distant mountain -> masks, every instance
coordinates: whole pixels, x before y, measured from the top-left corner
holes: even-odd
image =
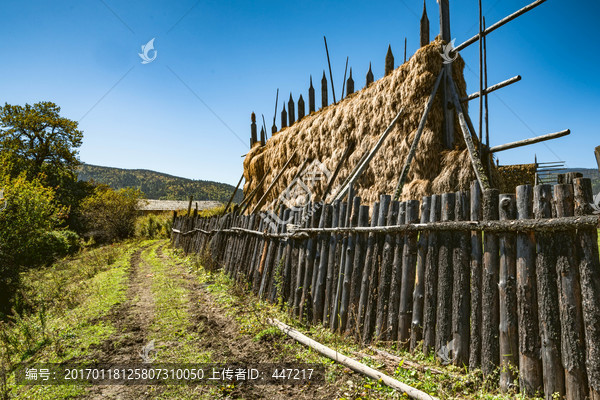
[[[582,174],[584,178],[590,178],[592,182],[593,191],[594,195],[600,192],[600,172],[598,169],[580,168],[566,168],[562,170],[556,172],[558,173],[553,174],[552,181],[556,184],[556,174],[559,173],[563,174],[569,172],[578,172]]]
[[[78,170],[78,180],[93,181],[108,185],[114,189],[130,187],[140,189],[148,199],[167,200],[188,200],[190,195],[196,200],[211,200],[226,203],[233,192],[234,187],[228,184],[210,181],[194,180],[143,169],[124,169],[84,164]],[[239,203],[243,196],[242,191],[238,190],[233,202]]]

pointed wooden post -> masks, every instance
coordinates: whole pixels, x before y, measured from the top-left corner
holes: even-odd
[[[264,127],[261,127],[260,138],[261,146],[265,146],[266,142],[265,132]]]
[[[251,146],[257,141],[257,133],[256,116],[254,112],[252,112],[251,117],[251,138],[250,142]]]
[[[322,83],[321,87],[322,95],[322,108],[325,108],[328,104],[328,97],[327,80],[325,75],[325,71],[323,69],[323,75],[321,83]]]
[[[305,115],[305,104],[302,95],[300,95],[298,102],[298,121],[300,121]]]
[[[288,108],[289,112],[288,114],[289,126],[291,126],[294,124],[295,120],[295,110],[294,103],[291,92],[290,95],[288,103]]]
[[[350,94],[354,93],[354,82],[352,76],[352,68],[350,68],[350,72],[349,77],[346,84],[347,90],[346,96],[350,95]]]
[[[385,76],[389,75],[393,70],[394,68],[394,57],[392,53],[391,46],[389,44],[385,60]]]
[[[406,63],[407,59],[407,39],[405,36],[404,49],[404,63]]]
[[[443,96],[443,103],[445,107],[444,142],[445,147],[449,149],[453,147],[454,143],[454,117],[453,110],[447,106],[451,97],[451,93],[452,69],[451,64],[444,64],[444,68],[446,73],[446,84],[444,85]],[[449,0],[439,0],[440,30],[443,42],[451,43],[449,3]]]
[[[285,104],[284,102],[283,107],[281,114],[281,125],[282,129],[286,127],[287,127],[287,113],[285,108]]]
[[[424,0],[423,5],[423,13],[420,22],[420,47],[423,47],[429,44],[430,40],[430,34],[429,36],[430,31],[429,22],[426,9],[426,4],[425,0]]]
[[[369,65],[369,69],[366,76],[366,87],[373,83],[374,79],[374,75],[373,75],[371,67],[371,62]]]
[[[595,155],[598,166],[599,172],[600,170],[600,146],[599,146],[595,148]]]
[[[312,81],[312,74],[310,77],[309,97],[309,114],[315,111],[315,92]]]

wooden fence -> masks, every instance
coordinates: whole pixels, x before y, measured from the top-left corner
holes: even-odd
[[[285,306],[293,316],[310,324],[320,324],[355,338],[364,344],[374,341],[396,341],[400,347],[412,351],[434,352],[441,362],[481,369],[487,377],[498,373],[501,390],[507,391],[516,384],[524,394],[544,393],[547,399],[557,392],[569,399],[600,399],[600,261],[598,251],[598,216],[591,215],[592,193],[590,179],[577,179],[572,183],[554,185],[518,186],[515,194],[500,194],[495,188],[482,192],[475,181],[470,191],[428,196],[419,201],[394,202],[387,194],[371,207],[360,204],[360,198],[329,204],[309,204],[301,210],[280,208],[277,216],[227,214],[220,217],[205,218],[183,216],[174,218],[173,241],[176,247],[206,255],[229,275],[262,298]]]

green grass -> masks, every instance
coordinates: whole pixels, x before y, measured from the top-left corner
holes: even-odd
[[[267,324],[266,318],[275,318],[293,327],[313,339],[343,354],[356,359],[374,368],[385,371],[385,365],[368,354],[369,350],[363,348],[351,339],[332,332],[321,325],[307,326],[290,317],[288,313],[275,305],[259,300],[253,294],[246,292],[221,271],[210,272],[203,268],[196,256],[184,256],[180,251],[164,250],[168,254],[196,271],[199,281],[207,287],[221,307],[240,324],[241,333],[253,335],[256,340],[269,340],[281,349],[282,354],[294,355],[299,362],[318,363],[326,366],[326,380],[331,383],[335,382],[349,398],[406,398],[383,384],[368,378],[360,376],[358,381],[350,379],[353,374],[348,369],[321,355],[315,351],[289,339],[277,329]],[[409,369],[396,365],[394,371],[386,373],[406,384],[443,399],[482,399],[491,400],[523,399],[527,398],[515,393],[501,394],[495,382],[485,380],[479,370],[469,372],[455,366],[442,366],[435,361],[433,355],[426,357],[418,351],[413,354],[376,343],[377,347],[410,361],[416,362],[423,366],[429,366],[442,371],[442,375],[430,372]],[[366,357],[357,357],[356,352],[367,353]]]
[[[9,321],[0,323],[0,357],[2,368],[9,372],[7,383],[0,392],[5,397],[48,399],[69,398],[84,391],[83,386],[14,386],[14,378],[10,373],[20,362],[64,362],[86,355],[90,346],[100,343],[115,332],[114,326],[101,320],[113,306],[124,301],[130,257],[136,246],[133,242],[124,244],[107,246],[83,252],[76,256],[62,260],[49,267],[25,271],[21,277],[23,284],[19,292],[15,312]]]

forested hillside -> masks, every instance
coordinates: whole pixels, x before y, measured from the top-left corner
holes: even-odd
[[[211,200],[223,202],[227,202],[234,189],[231,185],[217,182],[188,179],[148,170],[136,169],[132,170],[83,164],[78,171],[78,180],[91,181],[106,184],[115,189],[129,187],[141,190],[147,199],[174,200],[187,200],[191,194],[195,200]],[[234,202],[240,202],[242,198],[242,191],[238,190]]]

